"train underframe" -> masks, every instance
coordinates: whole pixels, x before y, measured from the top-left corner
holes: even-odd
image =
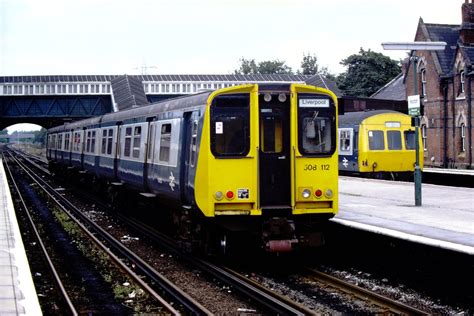
[[[145,221],[152,221],[166,230],[168,234],[173,235],[183,250],[189,252],[203,252],[207,254],[226,253],[238,248],[253,247],[269,252],[279,253],[320,246],[324,245],[324,232],[326,224],[333,215],[332,213],[299,215],[295,216],[291,214],[291,209],[265,209],[262,216],[251,216],[233,215],[209,217],[204,217],[198,208],[179,205],[174,201],[164,201],[158,198],[140,194],[124,185],[109,181],[103,181],[88,173],[77,173],[77,169],[60,167],[53,163],[50,168],[56,176],[68,181],[72,179],[79,184],[83,184],[101,196],[106,197],[111,210],[142,217]],[[136,212],[138,206],[143,210],[140,214]]]

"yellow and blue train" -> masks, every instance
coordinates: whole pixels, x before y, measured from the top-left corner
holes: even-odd
[[[360,112],[349,112],[339,116],[339,169],[342,174],[353,174],[367,177],[392,179],[397,178],[405,179],[411,177],[414,171],[415,161],[415,130],[411,123],[411,117],[399,112],[387,110],[373,110]],[[419,149],[420,167],[423,167],[423,149],[420,137]]]
[[[53,173],[64,174],[71,171],[86,176],[94,182],[103,184],[112,200],[127,199],[136,192],[156,205],[165,205],[169,207],[154,207],[149,211],[157,213],[156,217],[170,215],[182,240],[207,240],[215,238],[221,245],[225,245],[226,235],[235,232],[243,232],[258,238],[266,250],[274,252],[290,251],[296,247],[317,245],[322,242],[321,229],[326,221],[338,212],[337,126],[337,97],[327,89],[298,84],[248,84],[199,93],[58,126],[49,130],[47,138],[47,156]]]

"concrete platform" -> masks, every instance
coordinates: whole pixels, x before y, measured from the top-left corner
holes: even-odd
[[[382,234],[474,255],[474,189],[424,184],[422,186],[422,206],[415,206],[414,189],[414,183],[397,182],[347,177],[340,176],[339,181],[339,213],[333,220],[345,225]]]
[[[41,315],[42,313],[37,296],[32,278],[21,236],[13,206],[2,160],[0,159],[0,315]]]

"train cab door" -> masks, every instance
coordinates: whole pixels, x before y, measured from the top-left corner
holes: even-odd
[[[291,208],[291,189],[290,124],[290,98],[285,94],[274,94],[264,93],[259,96],[259,118],[260,138],[259,161],[260,204],[262,209],[284,209]]]

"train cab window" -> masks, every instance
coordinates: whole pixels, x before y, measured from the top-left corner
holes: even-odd
[[[249,119],[250,112],[249,109],[250,98],[249,94],[233,94],[229,95],[221,95],[216,97],[213,101],[211,108],[211,150],[215,157],[225,157],[246,156],[249,151],[250,146],[249,127],[250,126]]]
[[[260,136],[261,140],[260,142],[263,152],[268,153],[281,153],[283,149],[283,136],[282,121],[280,117],[268,116],[264,116],[261,121],[260,132]]]
[[[406,150],[414,150],[415,148],[415,132],[413,131],[404,131],[405,145]]]
[[[401,134],[400,131],[396,131],[389,130],[387,133],[388,149],[391,150],[401,150],[402,148]]]
[[[385,150],[384,135],[383,131],[377,130],[370,130],[372,131],[368,131],[369,145],[369,149],[372,150]]]
[[[336,149],[336,126],[335,107],[331,98],[325,96],[313,94],[298,94],[298,136],[300,153],[308,155],[326,155],[334,153]]]
[[[159,159],[160,162],[169,162],[170,158],[171,135],[171,129],[172,125],[170,123],[166,123],[161,126],[160,148]]]

